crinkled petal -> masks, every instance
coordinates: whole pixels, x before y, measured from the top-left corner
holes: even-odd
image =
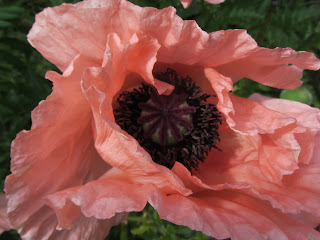
[[[315,143],[313,150],[313,154],[311,158],[310,163],[320,163],[320,144],[317,143],[320,143],[320,132],[318,132],[315,137],[314,143],[315,141],[316,145]]]
[[[211,68],[205,68],[205,74],[212,87],[215,91],[219,100],[217,106],[220,111],[225,115],[229,127],[238,132],[245,134],[254,135],[258,134],[273,133],[275,130],[295,122],[295,119],[276,111],[273,111],[265,107],[261,104],[251,100],[235,96],[228,92],[232,90],[232,81]]]
[[[259,162],[261,171],[270,181],[275,182],[280,182],[283,175],[292,174],[295,170],[299,168],[299,163],[308,163],[312,155],[313,148],[314,144],[314,134],[308,130],[302,127],[300,127],[295,123],[282,128],[277,130],[273,134],[263,135],[261,137],[261,142],[259,142]],[[309,144],[305,144],[307,140]]]
[[[227,117],[227,122],[232,129],[240,132],[244,134],[254,135],[258,134],[272,133],[276,130],[282,127],[287,126],[295,122],[295,119],[282,113],[275,111],[273,111],[254,101],[236,96],[229,93],[230,98],[233,105],[234,113],[233,115],[229,114]]]
[[[108,234],[112,226],[118,225],[118,224],[126,219],[128,215],[127,213],[116,214],[116,215],[110,219],[98,219],[93,217],[89,218],[83,216],[75,222],[75,227],[70,230],[63,230],[55,232],[56,236],[54,234],[49,240],[72,240],[76,239],[87,240],[103,240]]]
[[[9,221],[7,214],[7,202],[6,198],[4,194],[0,194],[0,234],[5,231],[10,230],[12,227]]]
[[[254,136],[240,135],[230,132],[221,132],[221,141],[223,144],[217,146],[223,151],[214,150],[210,153],[205,162],[200,164],[198,171],[193,174],[206,186],[201,189],[208,189],[208,185],[212,190],[231,189],[242,191],[261,199],[270,201],[273,207],[281,209],[284,213],[297,213],[304,211],[315,216],[319,215],[319,208],[320,204],[318,200],[320,191],[319,178],[320,175],[319,168],[316,164],[308,165],[300,164],[298,169],[294,156],[290,155],[289,149],[282,145],[275,145],[275,142],[270,139],[266,146],[261,141],[261,136]],[[271,156],[262,155],[262,150],[271,155]],[[312,155],[312,150],[308,149]],[[310,139],[311,142],[315,140]]]
[[[126,219],[128,214],[126,213],[122,213],[120,214],[116,214],[116,216],[109,219],[101,220],[93,217],[89,218],[81,216],[75,223],[75,227],[70,230],[65,230],[57,231],[51,236],[49,240],[72,240],[76,239],[87,240],[103,240],[108,234],[112,226],[118,225],[118,224]]]
[[[202,191],[204,189],[211,189],[210,186],[209,186],[205,184],[196,176],[195,175],[191,175],[190,171],[183,165],[179,162],[175,162],[173,169],[172,167],[172,172],[177,175],[182,182],[183,182],[186,187],[194,192]]]
[[[226,76],[231,77],[235,82],[244,77],[251,79],[265,85],[278,88],[287,89],[294,89],[299,87],[302,83],[301,79],[303,70],[305,69],[316,70],[320,69],[320,61],[312,53],[304,52],[297,52],[289,48],[278,48],[272,49],[262,48],[258,48],[249,55],[249,56],[237,61],[220,66],[216,68],[219,72]]]
[[[164,43],[160,42],[161,46],[158,56],[158,60],[169,64],[172,63],[176,63],[188,65],[215,66],[234,61],[237,59],[242,58],[250,54],[251,51],[257,47],[257,44],[247,32],[246,30],[233,30],[219,31],[208,34],[202,30],[195,21],[185,22],[180,25],[177,24],[179,19],[169,19],[172,21],[170,34],[174,35],[171,40],[170,35],[169,35]],[[174,28],[178,31],[173,32]]]
[[[64,71],[74,57],[80,54],[86,57],[92,58],[102,62],[103,55],[105,51],[105,45],[108,34],[113,32],[121,34],[121,40],[127,40],[135,31],[139,21],[139,12],[141,12],[141,8],[125,1],[115,0],[110,1],[100,0],[95,1],[85,1],[75,4],[63,4],[60,6],[52,8],[47,8],[36,16],[36,21],[28,35],[28,39],[32,46],[36,48],[44,57],[56,65],[60,69]]]
[[[114,217],[110,219],[101,220],[94,218],[88,218],[81,216],[76,220],[75,225],[71,230],[56,230],[57,224],[57,218],[53,210],[47,206],[43,206],[37,213],[30,217],[26,223],[22,227],[18,228],[18,232],[23,240],[37,239],[38,240],[73,240],[77,239],[86,240],[102,240],[106,237],[109,232],[111,227],[118,224],[122,221],[126,219],[127,214],[118,214]]]
[[[294,118],[298,125],[306,129],[305,131],[299,134],[295,133],[294,136],[296,143],[300,146],[299,161],[307,164],[313,156],[320,156],[316,154],[319,144],[316,144],[320,141],[316,138],[316,134],[319,134],[320,128],[320,111],[318,108],[314,108],[302,103],[281,99],[276,99],[263,96],[259,94],[254,94],[249,98],[260,103],[269,109],[282,113]],[[282,132],[279,136],[287,142],[291,142],[293,141],[286,138]],[[286,135],[292,138],[292,134],[290,135]],[[312,153],[315,152],[315,154]]]
[[[291,217],[295,219],[301,223],[313,227],[311,228],[316,228],[319,224],[320,223],[320,219],[319,217],[315,217],[307,213],[302,211],[302,212],[295,214],[287,214]]]
[[[243,194],[225,190],[217,192],[209,191],[204,191],[194,195],[187,197],[175,194],[169,196],[159,193],[154,194],[150,201],[151,205],[159,212],[160,217],[164,219],[179,225],[185,225],[193,229],[201,231],[208,235],[221,239],[231,237],[231,239],[246,240],[250,239],[254,240],[263,239],[291,240],[312,239],[320,239],[320,233],[316,231],[311,227],[300,223],[289,216],[282,213],[278,210],[273,208],[267,201],[262,201]]]
[[[52,8],[47,8],[36,16],[36,21],[28,35],[28,39],[31,45],[37,49],[44,57],[56,65],[60,70],[64,71],[74,58],[79,54],[91,57],[89,58],[99,59],[103,54],[105,37],[104,33],[96,31],[96,25],[101,25],[102,21],[102,12],[98,10],[95,14],[91,14],[90,18],[92,20],[96,19],[96,21],[87,21],[89,12],[84,9],[79,9],[70,4],[62,4],[61,6]],[[64,30],[68,28],[68,32]],[[97,24],[92,24],[94,22]]]
[[[64,71],[74,57],[80,54],[94,59],[102,61],[108,35],[114,33],[118,35],[123,43],[127,43],[135,33],[142,32],[158,40],[161,47],[158,54],[158,59],[160,62],[215,66],[231,62],[249,55],[251,51],[257,47],[257,44],[245,30],[234,30],[220,31],[209,34],[201,30],[195,21],[184,21],[176,15],[175,9],[171,7],[161,10],[153,8],[141,8],[126,1],[116,0],[104,1],[106,0],[97,0],[95,1],[85,1],[73,5],[67,4],[52,8],[48,8],[36,16],[36,21],[28,36],[29,42],[46,58]],[[152,21],[146,20],[152,17]]]
[[[172,91],[174,87],[168,84],[153,78],[153,69],[154,65],[157,60],[156,56],[160,46],[157,40],[141,33],[133,35],[127,44],[122,44],[118,34],[110,34],[108,37],[107,46],[103,66],[105,71],[109,70],[113,72],[111,83],[105,83],[106,87],[101,91],[108,91],[108,95],[112,98],[119,90],[124,88],[123,85],[126,84],[125,88],[131,87],[141,83],[143,80],[155,86],[160,94]],[[142,77],[133,80],[125,82],[128,73],[137,73]],[[117,87],[109,88],[112,83]]]
[[[64,190],[51,195],[46,198],[49,205],[56,210],[59,221],[59,227],[66,228],[70,228],[74,219],[70,215],[77,214],[79,210],[87,217],[93,217],[99,219],[109,219],[113,217],[118,213],[136,211],[142,211],[146,204],[149,196],[157,187],[152,184],[141,184],[133,182],[124,173],[119,170],[113,169],[104,176],[97,180],[84,185]]]
[[[218,109],[226,116],[228,124],[233,126],[236,123],[229,117],[229,113],[234,114],[234,108],[229,92],[233,90],[233,84],[231,79],[222,75],[213,69],[211,68],[204,68],[204,73],[207,79],[214,91],[219,100],[217,104]]]
[[[308,128],[318,130],[320,129],[320,111],[318,108],[310,107],[309,105],[298,102],[288,100],[284,99],[279,99],[267,97],[256,93],[252,95],[249,98],[257,102],[259,102],[266,107],[272,110],[280,112],[293,117],[298,121],[299,125]]]
[[[304,211],[310,214],[319,218],[320,216],[320,206],[319,201],[317,201],[320,197],[320,183],[319,185],[320,177],[320,163],[313,163],[315,164],[310,164],[303,167],[297,170],[294,174],[290,175],[284,177],[283,182],[287,189],[288,196],[295,199],[301,203],[305,209]]]
[[[282,184],[272,182],[262,175],[258,163],[254,161],[244,163],[235,165],[228,169],[216,171],[206,172],[204,168],[200,169],[201,175],[196,175],[199,179],[213,190],[230,189],[247,193],[257,198],[269,201],[273,207],[281,210],[282,212],[296,214],[303,211],[315,217],[320,217],[319,204],[320,191],[319,180],[320,169],[318,164],[296,170],[293,174],[284,176],[282,180]]]
[[[30,218],[45,205],[43,198],[50,194],[63,189],[78,185],[97,178],[103,174],[110,166],[100,159],[94,147],[91,125],[92,118],[89,104],[86,99],[82,94],[80,83],[82,73],[87,66],[94,65],[92,61],[85,60],[79,55],[62,76],[54,72],[48,72],[46,77],[53,81],[54,85],[53,93],[32,112],[32,127],[30,131],[22,131],[13,142],[11,155],[12,159],[11,168],[12,174],[7,177],[5,185],[5,189],[8,202],[8,215],[12,224],[16,228],[22,226],[28,222]]]
[[[155,86],[160,94],[165,93],[169,93],[173,90],[173,86],[153,78],[153,68],[156,61],[156,57],[159,46],[158,41],[142,34],[134,34],[128,43],[122,44],[118,35],[114,33],[109,35],[108,38],[106,50],[103,61],[102,68],[91,68],[84,72],[83,88],[88,89],[92,85],[94,85],[96,89],[107,94],[107,96],[111,102],[115,100],[114,97],[119,95],[119,92],[130,89],[134,87],[138,87],[144,81]]]

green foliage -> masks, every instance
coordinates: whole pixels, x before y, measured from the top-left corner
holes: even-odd
[[[307,104],[311,104],[312,102],[312,95],[310,91],[307,87],[303,86],[299,88],[294,90],[282,90],[280,96],[280,98],[285,99],[297,101]]]
[[[51,83],[44,79],[45,71],[57,69],[32,48],[26,40],[26,36],[34,21],[34,15],[46,7],[59,5],[63,2],[78,2],[75,0],[71,1],[55,0],[46,1],[42,0],[1,0],[0,5],[0,122],[0,176],[1,180],[0,185],[2,190],[5,176],[9,174],[10,153],[10,144],[17,133],[23,129],[31,129],[30,111],[51,92]],[[278,47],[291,47],[297,50],[305,50],[320,53],[320,4],[315,1],[305,0],[279,0],[279,5],[275,6],[271,5],[271,0],[228,0],[224,3],[217,5],[213,5],[201,0],[194,0],[188,9],[184,9],[178,0],[132,0],[132,2],[141,6],[150,6],[160,8],[171,6],[175,7],[179,15],[186,20],[196,20],[200,27],[208,32],[233,28],[244,28],[256,39],[259,45],[271,48]],[[112,229],[106,240],[117,239],[123,240],[128,239],[146,240],[157,239],[171,239],[175,240],[190,239],[208,239],[202,233],[193,231],[186,227],[178,226],[160,219],[157,213],[150,205],[141,213],[131,213],[127,221]],[[233,93],[239,96],[247,97],[256,92],[269,96],[278,97],[299,101],[320,107],[320,72],[311,72],[304,75],[303,79],[305,83],[303,87],[292,91],[275,89],[270,87],[263,86],[249,79],[243,79],[235,84]],[[1,234],[0,239],[13,240],[19,238],[15,230]]]
[[[166,221],[160,219],[159,214],[148,204],[144,211],[140,213],[136,213],[134,212],[130,214],[127,221],[112,229],[109,235],[105,240],[111,240],[116,239],[125,240],[129,239],[136,240],[148,240],[152,239],[157,240],[183,240],[187,239],[192,240],[206,240],[209,238],[200,232],[192,231],[188,227],[175,225]]]

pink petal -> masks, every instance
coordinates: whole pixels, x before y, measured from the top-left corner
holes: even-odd
[[[172,167],[172,172],[178,176],[181,181],[183,181],[183,182],[186,187],[194,192],[202,191],[204,189],[211,189],[210,186],[207,185],[202,182],[197,176],[193,175],[191,175],[190,171],[183,165],[179,162],[175,162],[173,169]]]
[[[71,230],[56,230],[57,224],[58,224],[56,215],[52,209],[46,206],[41,208],[37,213],[30,217],[26,223],[22,227],[18,228],[18,232],[23,240],[35,239],[40,240],[70,240],[79,239],[84,240],[101,239],[101,240],[105,238],[109,232],[111,227],[118,224],[122,221],[126,219],[127,214],[118,214],[114,217],[110,219],[105,220],[101,220],[94,218],[87,218],[83,216],[79,217],[74,226]]]
[[[157,53],[160,46],[157,40],[141,33],[142,34],[134,34],[127,44],[122,44],[118,35],[114,34],[110,34],[108,37],[107,46],[103,65],[105,69],[113,72],[113,80],[109,84],[113,83],[118,85],[111,91],[109,86],[102,91],[108,91],[109,97],[113,97],[122,88],[124,83],[130,86],[134,86],[141,83],[143,80],[155,86],[160,94],[164,93],[170,89],[173,90],[173,86],[157,80],[153,76],[153,69],[154,65],[157,60]],[[125,79],[129,73],[138,73],[142,78],[135,80],[125,82]],[[108,64],[113,66],[107,66]]]
[[[317,201],[320,197],[320,188],[319,183],[320,177],[319,179],[320,173],[320,163],[314,163],[301,168],[291,175],[285,176],[283,181],[284,185],[288,188],[288,195],[292,198],[297,199],[306,210],[303,210],[314,216],[320,217],[319,201]]]
[[[290,166],[296,163],[295,159],[280,154],[279,148],[282,152],[286,147],[280,144],[272,149],[268,150],[275,155],[268,158],[260,153],[264,149],[264,145],[259,146],[259,136],[251,136],[239,135],[232,133],[221,132],[221,141],[223,144],[217,146],[223,151],[213,150],[209,155],[204,163],[199,165],[199,169],[194,174],[204,186],[202,189],[206,189],[211,188],[212,190],[231,189],[244,192],[258,198],[270,201],[273,207],[281,209],[284,213],[297,213],[304,211],[315,216],[320,216],[319,206],[320,190],[319,179],[320,173],[319,162],[309,165],[300,164],[298,169],[293,172],[294,167],[290,172]],[[311,145],[314,140],[310,140]],[[268,148],[273,145],[267,145]],[[274,176],[272,174],[280,174]]]
[[[7,214],[7,201],[4,194],[0,194],[0,234],[5,231],[10,230],[12,227],[9,221]]]
[[[293,125],[277,131],[273,135],[269,136],[261,136],[258,152],[259,156],[258,160],[259,162],[260,170],[264,176],[272,182],[276,182],[280,183],[283,176],[284,175],[292,174],[298,168],[298,158],[301,148],[293,134],[290,130],[297,127]],[[285,138],[287,134],[289,137]],[[284,131],[283,135],[280,134]]]
[[[205,74],[215,92],[219,100],[217,106],[219,110],[223,113],[230,128],[243,134],[255,135],[259,133],[273,133],[277,129],[286,126],[295,122],[294,119],[279,112],[273,111],[267,108],[262,105],[251,100],[235,96],[229,93],[233,88],[231,80],[211,68],[205,68]]]
[[[276,130],[282,127],[287,126],[295,122],[295,119],[282,113],[275,111],[270,110],[262,105],[251,100],[239,97],[229,94],[231,100],[233,105],[234,111],[233,117],[231,114],[227,117],[227,123],[229,118],[230,119],[234,120],[234,124],[228,124],[233,129],[249,135],[254,135],[258,133],[262,134],[267,133],[272,133]],[[229,120],[231,123],[233,121]]]
[[[62,189],[78,185],[97,178],[103,174],[110,166],[101,160],[94,147],[91,125],[92,120],[90,106],[82,93],[80,85],[81,74],[88,65],[95,65],[95,63],[84,59],[79,55],[61,77],[58,73],[50,72],[47,73],[47,78],[51,79],[54,83],[53,93],[32,112],[32,129],[29,131],[22,131],[12,143],[12,150],[11,154],[12,158],[11,168],[12,174],[7,177],[5,185],[5,189],[8,201],[8,213],[10,220],[15,228],[26,225],[35,214],[36,216],[45,203],[43,199],[46,196]]]
[[[100,0],[96,1],[85,1],[75,4],[63,4],[60,6],[52,8],[47,8],[36,16],[36,21],[28,36],[29,42],[47,59],[56,65],[63,72],[70,63],[78,54],[101,61],[105,50],[105,44],[109,33],[121,33],[121,39],[126,40],[135,32],[138,25],[139,13],[142,9],[128,2],[115,0],[109,1]],[[124,24],[123,19],[128,23]],[[119,17],[114,17],[116,15]]]
[[[91,19],[96,17],[96,21],[85,21],[85,17],[88,17],[88,12],[84,9],[79,11],[76,7],[70,4],[62,4],[60,7],[48,8],[36,16],[36,21],[28,35],[28,39],[31,45],[37,49],[44,57],[56,65],[60,70],[64,71],[73,59],[80,53],[91,58],[98,59],[103,55],[105,37],[103,33],[96,31],[96,25],[101,25],[102,13],[91,14]],[[95,26],[91,23],[96,22]],[[64,29],[68,29],[68,31],[62,30]]]
[[[214,189],[221,189],[225,188],[238,189],[259,198],[270,201],[275,208],[279,208],[284,212],[297,214],[300,210],[311,214],[315,217],[319,217],[319,205],[320,191],[318,182],[320,172],[318,164],[319,164],[319,110],[303,104],[286,100],[274,99],[267,98],[260,95],[253,95],[251,98],[257,101],[269,109],[280,112],[294,119],[295,123],[279,129],[273,133],[261,136],[263,141],[269,141],[259,143],[258,137],[226,135],[222,133],[221,138],[224,145],[218,146],[222,149],[222,153],[217,151],[211,154],[203,165],[201,165],[197,175],[203,183],[210,186]],[[292,170],[298,167],[295,163],[309,163],[313,165],[299,165],[299,169],[292,174]],[[284,153],[289,154],[291,148],[293,155],[283,155]],[[263,152],[271,155],[265,156]],[[290,170],[291,164],[293,168]],[[258,154],[257,150],[260,149]],[[281,183],[278,182],[282,179]]]
[[[154,194],[150,201],[152,205],[159,213],[161,218],[179,225],[186,225],[192,229],[198,230],[208,235],[221,239],[229,237],[240,240],[259,239],[299,240],[304,239],[320,239],[320,233],[316,231],[310,226],[302,224],[290,217],[271,207],[269,203],[265,201],[261,201],[246,195],[230,191],[211,192],[204,191],[197,194],[187,197],[175,194],[168,196],[160,193]]]
[[[180,19],[172,19],[173,23],[170,24],[173,26],[167,26],[173,29],[178,29],[175,31],[171,30],[170,34],[165,40],[165,42],[160,42],[162,47],[159,49],[158,58],[159,62],[164,62],[168,64],[172,63],[176,63],[188,65],[215,66],[228,63],[247,56],[258,46],[252,37],[247,32],[246,30],[233,30],[219,31],[208,34],[200,29],[200,27],[193,21],[183,22],[183,25],[178,24]]]
[[[170,7],[162,10],[158,10],[153,8],[141,8],[126,1],[112,0],[108,1],[102,0],[97,1],[85,1],[73,5],[69,4],[64,4],[58,7],[48,8],[37,15],[35,23],[28,36],[29,42],[46,58],[64,71],[74,57],[80,54],[87,57],[102,61],[105,50],[105,44],[109,34],[114,33],[118,35],[123,43],[129,42],[133,35],[138,32],[142,32],[158,40],[161,47],[158,55],[159,61],[168,63],[195,64],[214,66],[227,63],[247,56],[257,45],[255,41],[247,34],[245,30],[233,30],[221,31],[208,34],[200,29],[196,22],[192,21],[184,21],[175,14],[175,9]],[[152,16],[153,21],[145,20]]]
[[[303,211],[314,217],[320,217],[319,204],[320,190],[319,183],[318,185],[320,170],[319,165],[314,165],[297,170],[291,175],[285,175],[282,180],[282,183],[278,183],[272,182],[261,174],[260,167],[257,161],[251,161],[231,166],[227,169],[221,170],[221,169],[209,171],[206,171],[206,167],[200,168],[199,173],[196,175],[201,181],[214,190],[229,189],[244,192],[260,199],[269,201],[272,205],[272,207],[280,209],[282,212],[296,214]]]
[[[156,189],[156,186],[152,184],[140,184],[132,182],[123,172],[114,169],[101,178],[84,185],[64,190],[51,195],[47,197],[47,201],[50,206],[55,209],[59,220],[59,227],[66,228],[73,227],[72,221],[74,220],[70,215],[72,215],[78,211],[80,211],[87,217],[93,217],[99,219],[109,219],[113,217],[118,213],[136,211],[141,211],[145,206],[148,200],[149,195]]]
[[[232,133],[228,133],[220,132],[221,138],[221,143],[217,146],[223,151],[214,150],[209,154],[205,162],[199,166],[199,172],[194,174],[197,176],[206,184],[210,184],[212,182],[217,182],[222,183],[219,179],[224,179],[223,173],[240,165],[250,161],[257,161],[258,163],[260,173],[269,181],[274,182],[280,182],[283,176],[295,172],[293,171],[299,168],[294,154],[296,149],[286,148],[286,147],[276,143],[270,138],[263,136],[251,136],[239,135]],[[211,173],[215,171],[215,175]],[[228,179],[224,180],[228,183]]]
[[[121,213],[110,219],[104,219],[106,220],[101,219],[81,217],[80,219],[75,222],[75,227],[69,231],[63,230],[59,232],[55,232],[56,235],[52,235],[52,240],[60,239],[63,240],[67,240],[82,239],[80,240],[104,239],[108,234],[112,226],[117,225],[126,219],[128,215],[127,213]]]
[[[302,83],[301,79],[302,77],[302,71],[305,69],[316,70],[320,69],[320,61],[312,53],[304,52],[297,52],[289,48],[282,49],[280,48],[273,49],[257,48],[252,54],[240,60],[220,66],[216,68],[219,72],[226,76],[231,77],[235,82],[244,77],[251,79],[265,85],[278,88],[287,89],[294,89],[299,87]]]
[[[302,134],[295,134],[295,137],[301,147],[301,151],[299,155],[300,162],[309,163],[312,156],[312,152],[317,150],[319,144],[316,143],[320,141],[315,139],[315,135],[320,132],[320,110],[317,108],[313,108],[305,104],[297,102],[281,99],[276,99],[265,97],[259,94],[254,94],[249,98],[261,103],[269,109],[283,113],[291,117],[295,118],[299,126],[303,127],[308,129],[308,131]]]
[[[107,96],[111,102],[120,92],[137,87],[144,81],[155,86],[160,94],[173,91],[173,86],[153,78],[153,68],[156,61],[156,55],[159,47],[158,43],[155,39],[149,38],[143,35],[134,35],[127,44],[122,44],[118,34],[110,34],[108,38],[106,50],[103,61],[102,68],[91,68],[84,72],[82,85],[84,89],[88,89],[92,84],[98,90],[104,93],[107,93]]]
[[[249,97],[254,101],[259,102],[263,105],[272,110],[284,113],[295,118],[298,122],[300,126],[318,130],[320,129],[320,109],[311,107],[309,105],[293,101],[282,99],[269,98],[259,94],[254,94]]]
[[[223,113],[227,119],[228,124],[233,126],[236,123],[229,117],[228,117],[230,113],[234,113],[234,109],[233,104],[230,97],[229,92],[233,90],[233,84],[231,79],[222,75],[213,69],[211,68],[205,68],[204,71],[205,76],[208,80],[218,99],[217,108]]]
[[[312,216],[311,215],[304,212],[301,212],[297,214],[287,214],[291,217],[295,219],[301,223],[312,227],[315,228],[319,225],[320,219],[320,218],[316,218]]]
[[[313,149],[313,155],[310,161],[312,163],[320,163],[320,144],[315,144],[314,148]],[[318,143],[320,142],[320,132],[318,132],[315,137],[315,141],[313,142]]]

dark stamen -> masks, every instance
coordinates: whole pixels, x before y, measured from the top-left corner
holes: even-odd
[[[197,169],[199,162],[203,162],[212,148],[217,148],[216,143],[220,141],[219,136],[218,129],[221,122],[221,116],[215,104],[206,103],[208,98],[216,96],[203,94],[201,88],[195,85],[190,77],[180,77],[173,69],[169,69],[165,72],[157,73],[153,76],[159,80],[166,82],[175,86],[174,90],[170,96],[159,95],[154,87],[142,83],[142,86],[130,92],[122,92],[117,100],[119,107],[115,109],[115,117],[116,121],[123,129],[136,138],[140,144],[151,156],[154,161],[167,167],[172,168],[175,162],[179,161],[190,170]]]

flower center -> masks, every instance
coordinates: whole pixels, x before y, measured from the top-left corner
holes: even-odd
[[[208,98],[216,96],[204,94],[202,89],[195,84],[190,77],[180,77],[173,69],[169,69],[165,72],[155,73],[154,76],[159,80],[173,85],[176,87],[170,95],[159,95],[154,87],[143,83],[141,87],[128,91],[122,92],[117,100],[118,106],[114,111],[116,121],[120,127],[135,138],[139,143],[151,156],[154,162],[172,168],[176,161],[180,162],[190,171],[198,168],[199,162],[203,162],[212,148],[217,148],[216,143],[220,141],[219,136],[218,129],[221,122],[221,116],[215,104],[207,103]]]
[[[191,114],[196,112],[196,108],[188,105],[187,101],[186,103],[187,95],[185,94],[179,94],[181,95],[172,94],[168,96],[160,95],[157,92],[153,91],[150,94],[150,99],[146,103],[142,103],[138,104],[139,108],[142,109],[140,117],[137,120],[138,123],[143,125],[144,135],[145,139],[151,138],[154,142],[159,144],[163,146],[168,145],[176,144],[178,142],[182,141],[185,134],[194,129],[194,126],[192,122],[192,116]]]

